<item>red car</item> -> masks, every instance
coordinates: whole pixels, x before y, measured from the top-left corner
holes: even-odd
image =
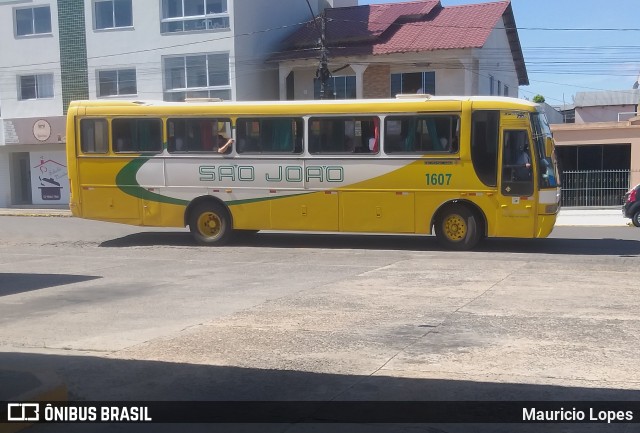
[[[632,222],[636,227],[640,227],[640,183],[627,192],[624,197],[624,202],[622,210],[623,216],[627,218],[631,218]]]

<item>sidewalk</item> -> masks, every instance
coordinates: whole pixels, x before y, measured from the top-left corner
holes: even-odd
[[[622,216],[621,208],[563,208],[560,212],[555,226],[629,226],[630,220]],[[65,217],[71,217],[71,212],[67,209],[49,209],[23,208],[0,208],[0,216]]]

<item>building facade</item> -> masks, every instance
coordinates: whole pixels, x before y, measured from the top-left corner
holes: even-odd
[[[493,95],[517,97],[519,85],[528,85],[528,78],[510,1],[493,2],[445,7],[437,0],[424,0],[413,2],[358,6],[328,9],[313,22],[298,29],[284,40],[278,53],[270,57],[270,62],[277,63],[280,71],[280,99],[319,99],[320,87],[317,77],[319,62],[324,47],[327,59],[327,68],[331,72],[329,97],[342,98],[389,98],[401,93],[425,93],[439,95]],[[325,42],[321,47],[317,42],[321,39]]]
[[[576,93],[573,109],[572,123],[550,125],[557,145],[557,151],[561,167],[566,172],[609,171],[629,172],[629,182],[631,186],[640,183],[640,117],[638,117],[638,105],[640,101],[640,91],[636,89],[618,91],[582,92]]]
[[[16,0],[0,3],[0,158],[0,207],[19,206],[66,206],[68,202],[65,151],[65,114],[70,101],[77,99],[131,99],[176,101],[205,97],[239,100],[278,99],[278,68],[265,63],[266,58],[274,52],[279,41],[294,28],[311,19],[307,1],[288,0]],[[312,0],[310,4],[315,15],[327,7],[356,5],[357,0]]]

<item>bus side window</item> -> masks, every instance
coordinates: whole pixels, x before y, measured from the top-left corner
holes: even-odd
[[[105,154],[108,150],[108,128],[106,119],[82,119],[80,122],[80,148],[83,153],[94,153]]]
[[[153,152],[157,153],[162,151],[162,123],[161,119],[147,118],[140,118],[136,119],[126,118],[116,118],[112,120],[112,135],[114,152]]]

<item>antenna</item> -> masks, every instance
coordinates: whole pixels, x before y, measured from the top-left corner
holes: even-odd
[[[326,99],[331,94],[329,81],[331,77],[331,73],[328,67],[328,52],[326,46],[326,14],[324,9],[320,17],[321,21],[321,28],[318,30],[317,20],[312,8],[308,0],[306,1],[312,15],[314,24],[319,34],[320,62],[316,74],[316,78],[320,80],[321,85],[320,90],[320,99]]]

